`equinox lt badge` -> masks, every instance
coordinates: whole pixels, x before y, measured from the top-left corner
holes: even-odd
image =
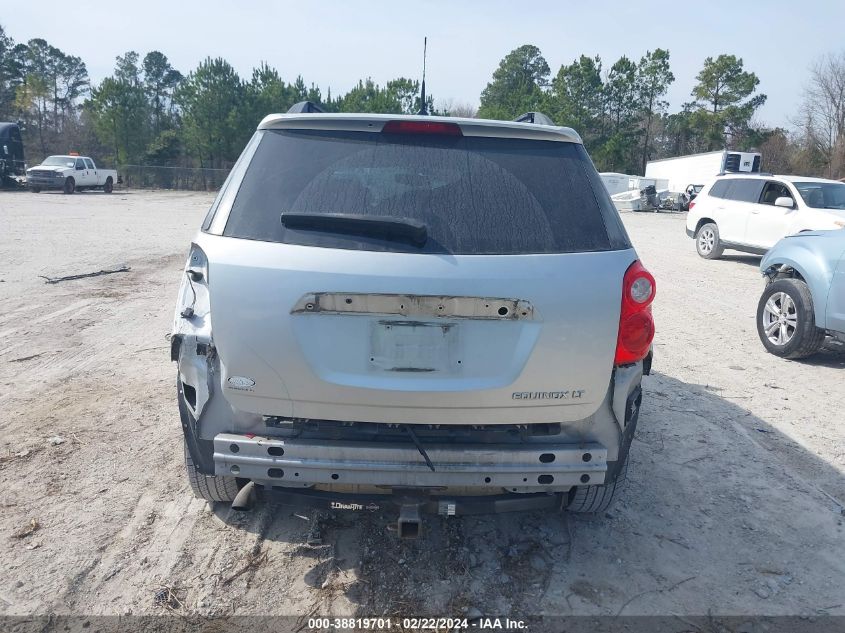
[[[583,397],[585,390],[574,390],[570,391],[548,391],[526,392],[512,392],[512,399],[525,400],[552,399],[558,399],[562,400],[569,399],[579,399]]]

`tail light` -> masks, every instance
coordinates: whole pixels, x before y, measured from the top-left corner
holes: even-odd
[[[694,208],[695,204],[695,202],[694,201],[690,201],[688,204],[688,209],[691,210]]]
[[[640,261],[635,261],[627,270],[623,279],[623,292],[615,360],[615,365],[631,364],[641,360],[647,356],[654,337],[655,329],[651,308],[656,289],[654,277],[644,268]]]

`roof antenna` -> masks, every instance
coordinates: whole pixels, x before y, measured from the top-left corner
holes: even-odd
[[[423,71],[422,75],[421,90],[421,106],[418,115],[428,115],[425,90],[425,81],[426,61],[427,41],[427,37],[424,37]]]

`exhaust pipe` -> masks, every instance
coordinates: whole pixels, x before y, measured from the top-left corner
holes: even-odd
[[[397,523],[397,533],[400,538],[407,539],[415,539],[419,537],[421,530],[421,522],[418,504],[404,504],[400,506],[399,517]]]
[[[256,501],[255,482],[250,481],[241,488],[231,505],[232,510],[240,512],[246,512],[252,510]]]

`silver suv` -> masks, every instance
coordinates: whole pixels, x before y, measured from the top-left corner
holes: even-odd
[[[269,115],[260,124],[212,206],[190,250],[176,310],[171,353],[178,366],[177,387],[189,479],[197,496],[243,509],[265,495],[286,503],[354,510],[396,507],[401,536],[416,536],[422,511],[448,515],[555,507],[590,512],[606,509],[621,479],[641,403],[641,377],[650,360],[654,279],[639,262],[619,217],[578,135],[572,129],[531,123],[416,116],[316,113]]]

